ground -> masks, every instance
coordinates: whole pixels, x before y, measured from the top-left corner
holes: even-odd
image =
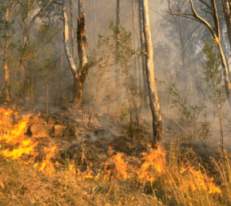
[[[0,131],[1,135],[0,162],[0,205],[34,205],[91,206],[129,205],[146,206],[152,205],[181,206],[210,206],[231,205],[231,184],[230,180],[231,174],[229,154],[225,152],[221,154],[216,151],[211,151],[205,146],[201,147],[196,144],[189,144],[179,145],[175,140],[153,149],[149,131],[143,124],[132,128],[132,134],[130,125],[123,124],[108,116],[91,115],[81,110],[73,112],[66,111],[56,114],[50,114],[34,113],[6,108],[0,108]],[[200,152],[206,150],[211,152]]]

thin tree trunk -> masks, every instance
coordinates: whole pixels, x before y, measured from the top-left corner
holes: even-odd
[[[120,0],[116,0],[116,55],[115,53],[116,59],[116,63],[118,63],[119,57],[119,41],[120,25]]]
[[[3,93],[4,99],[6,102],[10,102],[11,100],[10,82],[10,77],[9,60],[9,43],[10,45],[9,38],[10,38],[8,28],[7,29],[6,36],[3,48],[4,57],[3,58],[3,62],[4,80],[4,86]],[[7,8],[5,14],[5,19],[7,26],[10,22],[10,8]]]
[[[143,29],[145,41],[146,57],[147,64],[146,68],[146,72],[148,84],[149,99],[150,107],[152,115],[153,137],[154,145],[158,144],[162,138],[163,134],[162,115],[161,115],[159,98],[158,94],[156,78],[155,74],[154,57],[154,52],[152,38],[150,21],[149,12],[149,0],[143,0],[143,17],[144,21]]]
[[[79,3],[78,7],[79,11],[78,21],[77,30],[77,38],[78,48],[79,66],[78,71],[76,75],[76,80],[79,81],[75,83],[75,84],[77,91],[75,92],[76,96],[76,102],[79,106],[82,102],[83,95],[84,83],[85,81],[87,76],[89,67],[88,64],[87,42],[86,31],[85,18],[85,14],[83,10],[83,7],[82,0],[79,0],[78,3]]]
[[[71,44],[71,30],[72,28],[70,22],[71,21],[70,16],[70,9],[67,1],[65,1],[63,7],[64,25],[64,40],[65,50],[67,58],[68,61],[71,69],[71,71],[74,77],[77,70],[77,64],[75,62],[72,51]]]
[[[218,116],[219,126],[220,140],[220,144],[221,152],[224,153],[224,130],[223,115],[223,108],[222,103],[219,103],[217,106]]]
[[[88,68],[88,62],[87,45],[86,29],[85,20],[85,14],[83,10],[82,0],[79,0],[79,12],[78,21],[77,34],[78,50],[79,62],[79,73],[84,77],[84,81],[87,74]]]
[[[27,65],[28,59],[25,59],[25,51],[28,47],[29,43],[29,34],[27,28],[27,26],[25,22],[23,22],[23,27],[22,40],[22,44],[23,52],[21,54],[19,62],[20,74],[21,79],[20,82],[21,90],[21,94],[19,95],[23,96],[24,101],[26,100],[28,93],[28,82]]]
[[[139,0],[139,35],[140,39],[141,55],[141,63],[143,79],[143,86],[144,84],[143,93],[143,98],[144,108],[147,108],[148,106],[148,96],[146,91],[148,90],[147,82],[147,78],[146,74],[145,69],[147,66],[147,64],[146,59],[144,54],[145,52],[145,42],[143,29],[144,25],[143,12],[143,0]]]
[[[231,1],[229,0],[223,0],[223,6],[224,14],[226,22],[228,34],[229,41],[230,43],[230,48],[231,46]]]
[[[228,61],[225,55],[224,50],[221,44],[221,41],[217,41],[216,43],[219,51],[220,56],[223,69],[224,86],[225,88],[227,98],[230,108],[231,106],[231,87],[230,74]]]

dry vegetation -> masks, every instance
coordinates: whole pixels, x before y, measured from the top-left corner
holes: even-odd
[[[1,123],[0,174],[0,205],[108,205],[161,205],[208,206],[231,205],[230,181],[231,175],[230,160],[227,154],[214,154],[210,158],[206,157],[206,163],[192,150],[181,150],[177,144],[165,145],[166,149],[159,147],[155,150],[144,136],[148,135],[141,129],[136,132],[137,136],[132,139],[121,135],[111,139],[102,137],[102,128],[97,127],[95,123],[88,124],[88,131],[92,130],[98,138],[82,138],[86,133],[84,119],[77,121],[62,117],[54,116],[49,118],[42,114],[20,113],[12,109],[1,108],[0,125]],[[77,133],[82,130],[82,134]]]

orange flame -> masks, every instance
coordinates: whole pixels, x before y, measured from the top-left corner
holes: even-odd
[[[44,172],[49,175],[51,175],[55,172],[55,168],[53,163],[52,160],[54,157],[57,151],[57,147],[55,146],[50,147],[52,148],[44,148],[44,152],[46,155],[44,160],[40,163],[36,163],[35,162],[34,167],[38,169],[39,171]]]
[[[215,184],[213,178],[207,176],[207,174],[203,173],[201,170],[193,168],[192,166],[187,166],[189,167],[183,167],[180,169],[180,173],[183,177],[179,179],[179,187],[180,191],[184,192],[185,191],[193,191],[191,192],[200,191],[205,191],[209,193],[210,194],[219,194],[221,193],[221,189]]]
[[[35,148],[37,144],[32,142],[31,140],[23,140],[18,146],[18,147],[12,150],[6,149],[0,152],[0,155],[4,156],[4,157],[13,159],[15,159],[13,160],[18,159],[24,155],[29,155],[33,153],[34,149]]]
[[[10,109],[0,108],[0,143],[2,143],[2,148],[0,148],[0,155],[6,158],[16,160],[21,158],[26,155],[34,158],[35,159],[37,155],[36,149],[39,143],[39,139],[28,138],[25,134],[28,127],[29,122],[30,118],[30,115],[25,115],[20,117],[17,111]],[[40,171],[45,171],[49,174],[54,172],[54,167],[51,159],[55,156],[57,150],[56,146],[49,147],[51,148],[45,147],[44,150],[45,157],[43,161],[33,165]]]
[[[137,173],[138,177],[138,179],[142,182],[152,182],[165,171],[166,161],[165,162],[166,155],[164,150],[160,147],[156,148],[158,149],[152,149],[148,152],[143,154],[143,163]]]
[[[128,166],[126,162],[125,163],[125,159],[124,154],[120,153],[118,153],[112,157],[112,161],[114,162],[116,175],[118,178],[125,179],[125,180],[128,179],[129,175],[128,174]]]

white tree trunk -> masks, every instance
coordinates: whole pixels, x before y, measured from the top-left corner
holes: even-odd
[[[76,105],[80,105],[82,100],[84,84],[86,77],[88,73],[88,64],[87,43],[85,23],[85,15],[83,9],[82,1],[78,0],[78,6],[79,14],[78,12],[78,17],[76,20],[71,14],[70,1],[65,1],[64,4],[63,8],[64,26],[64,42],[66,54],[69,63],[73,76],[74,83],[73,86],[73,100]],[[77,41],[79,64],[78,66],[75,59],[75,52],[76,48],[74,48],[76,44],[72,42]],[[78,25],[77,27],[77,31],[75,31],[74,32],[73,21],[77,21]],[[73,34],[76,32],[77,40],[73,39]]]
[[[69,6],[68,1],[64,1],[63,9],[64,25],[64,41],[65,49],[67,57],[68,60],[71,68],[72,73],[75,74],[77,71],[77,66],[75,62],[74,57],[72,53],[71,42],[71,38],[72,28],[71,24],[70,13],[69,15],[70,10]]]
[[[154,52],[152,38],[150,21],[149,12],[149,0],[143,0],[143,20],[144,18],[143,25],[143,29],[145,41],[146,57],[147,64],[146,67],[146,72],[148,84],[149,99],[150,107],[152,115],[153,137],[154,144],[157,145],[160,141],[162,138],[163,134],[162,117],[160,107],[159,97],[158,94],[157,85],[155,73],[154,58]]]

